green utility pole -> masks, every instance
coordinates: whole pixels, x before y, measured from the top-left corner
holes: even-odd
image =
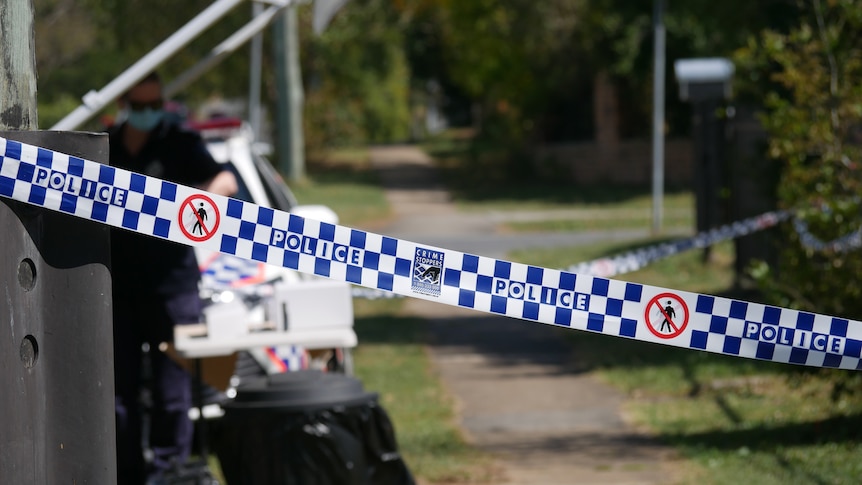
[[[0,271],[4,290],[0,306],[0,483],[116,483],[115,438],[113,395],[111,299],[109,264],[109,241],[107,227],[0,197]],[[35,49],[32,0],[0,0],[0,137],[105,162],[109,146],[104,135],[81,133],[35,131],[37,124]]]
[[[277,124],[276,143],[278,154],[278,167],[290,180],[301,180],[305,175],[303,116],[304,96],[299,55],[299,39],[296,7],[292,5],[285,9],[273,27],[276,68],[276,77],[278,98],[276,113]]]

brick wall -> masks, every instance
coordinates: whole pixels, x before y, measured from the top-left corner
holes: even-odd
[[[542,146],[535,150],[533,160],[539,170],[569,177],[573,183],[580,184],[606,183],[616,185],[639,186],[650,186],[652,181],[652,140],[640,139],[632,140],[620,140],[610,144],[601,144],[594,142],[576,142]],[[666,187],[687,187],[691,184],[693,149],[690,139],[667,139],[665,143],[665,157],[664,178]]]

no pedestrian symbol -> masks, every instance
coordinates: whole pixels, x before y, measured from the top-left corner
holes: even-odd
[[[663,339],[668,339],[676,337],[682,333],[688,324],[689,316],[689,310],[684,300],[678,296],[672,293],[662,293],[652,298],[647,305],[645,312],[645,319],[648,329],[656,336]]]
[[[220,221],[220,216],[218,208],[210,197],[202,194],[198,194],[189,197],[184,200],[180,207],[179,214],[179,223],[181,231],[192,241],[201,242],[210,239],[217,231]]]

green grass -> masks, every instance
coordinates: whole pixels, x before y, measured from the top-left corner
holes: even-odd
[[[733,261],[732,243],[726,242],[716,246],[710,253],[710,264],[706,266],[702,263],[703,252],[695,250],[657,261],[637,272],[615,276],[614,279],[638,282],[697,292],[719,294],[731,287],[733,283]],[[513,252],[509,255],[511,260],[551,268],[565,268],[577,263],[592,260],[601,257],[612,256],[643,247],[673,240],[664,238],[651,238],[640,241],[623,243],[607,243],[566,248],[533,249]]]
[[[460,197],[456,196],[455,200],[461,210],[472,211],[493,209],[500,210],[577,209],[597,209],[607,211],[647,211],[648,221],[651,216],[652,196],[648,188],[625,187],[604,185],[600,188],[596,187],[583,187],[547,181],[535,181],[526,183],[518,187],[504,187],[485,193],[478,191],[476,193],[462,192]],[[693,194],[689,191],[674,191],[663,194],[663,207],[665,211],[682,210],[690,210],[693,206]]]
[[[574,331],[570,337],[585,366],[628,395],[627,414],[639,424],[648,428],[660,439],[676,448],[695,465],[683,479],[685,484],[844,484],[859,483],[862,472],[862,399],[858,393],[860,378],[844,371],[818,370],[706,353]],[[725,242],[714,249],[710,263],[702,264],[700,251],[692,251],[657,262],[643,270],[614,278],[676,289],[751,299],[757,296],[732,290],[732,245]],[[513,254],[513,259],[554,268],[615,253],[632,247],[603,245],[539,252],[533,251]]]
[[[339,217],[340,224],[350,226],[360,226],[370,221],[383,219],[389,216],[390,210],[376,173],[369,169],[368,150],[354,148],[335,150],[308,160],[306,180],[292,183],[291,188],[300,204],[323,204],[331,208]]]
[[[468,130],[450,130],[424,141],[420,146],[433,157],[444,178],[455,202],[461,210],[526,210],[572,208],[650,208],[652,196],[650,187],[632,187],[601,184],[582,186],[569,182],[563,174],[538,170],[514,149],[472,138]],[[664,194],[664,208],[669,209],[691,209],[693,200],[690,191],[672,187],[668,187]]]
[[[650,228],[652,224],[652,217],[648,210],[591,210],[576,218],[565,218],[548,220],[524,222],[510,222],[503,225],[506,230],[517,232],[569,232],[599,230],[632,229]],[[691,213],[674,213],[665,215],[662,222],[664,227],[678,227],[694,228],[694,219]]]
[[[360,344],[354,351],[356,376],[362,380],[366,389],[380,394],[380,401],[393,420],[400,451],[411,471],[417,476],[433,482],[476,481],[488,479],[490,459],[466,444],[457,426],[451,399],[442,387],[438,377],[432,373],[430,360],[425,347],[424,319],[400,316],[403,300],[355,300],[356,328]]]
[[[846,401],[833,403],[830,398],[831,387],[827,379],[809,376],[796,385],[777,375],[770,378],[739,380],[736,388],[708,388],[693,396],[656,401],[642,400],[629,407],[635,418],[658,430],[662,438],[698,463],[703,469],[698,477],[692,477],[691,482],[721,484],[753,483],[764,484],[857,484],[862,474],[862,448],[859,444],[860,406]]]

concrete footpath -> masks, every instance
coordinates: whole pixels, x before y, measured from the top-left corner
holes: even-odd
[[[587,372],[563,334],[569,330],[481,313],[412,298],[406,304],[411,313],[429,320],[432,336],[429,351],[439,376],[457,404],[459,423],[468,441],[496,458],[494,483],[517,485],[608,484],[669,484],[677,482],[679,466],[672,451],[633,427],[623,418],[623,396]],[[413,146],[372,147],[370,159],[381,175],[395,217],[373,231],[421,243],[492,257],[501,257],[512,249],[583,244],[601,241],[635,239],[647,235],[640,231],[612,231],[581,233],[500,234],[496,226],[504,221],[561,217],[586,217],[590,215],[555,211],[539,213],[514,211],[510,213],[458,214],[428,157]]]

